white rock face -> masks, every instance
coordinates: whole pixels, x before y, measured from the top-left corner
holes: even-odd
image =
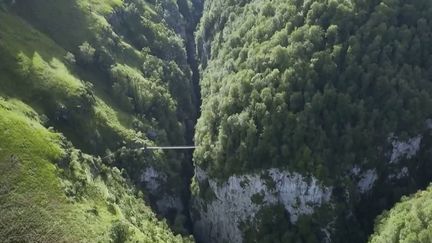
[[[357,188],[358,187],[360,192],[363,193],[365,193],[371,190],[375,182],[378,178],[378,177],[377,173],[375,169],[371,170],[368,170],[361,174],[361,178],[357,184]]]
[[[390,159],[390,163],[396,163],[402,159],[405,158],[409,159],[416,155],[420,148],[422,138],[421,134],[417,136],[412,138],[406,141],[398,141],[398,140],[394,138],[390,138],[391,140],[392,148],[393,146],[392,153]]]
[[[389,159],[389,164],[393,166],[399,167],[398,162],[402,159],[409,159],[416,155],[420,149],[420,145],[422,140],[422,135],[417,136],[409,139],[405,141],[398,140],[392,133],[388,139],[392,146],[392,152]],[[366,193],[372,189],[378,177],[377,171],[375,169],[371,169],[363,171],[360,166],[356,165],[350,170],[350,174],[356,179],[357,183],[357,187],[361,193]],[[395,174],[388,175],[387,179],[400,179],[404,177],[408,176],[408,168],[405,167]],[[432,128],[432,119],[429,124]]]
[[[387,177],[390,179],[401,179],[406,177],[409,176],[409,169],[407,167],[403,167],[400,172],[393,174],[391,174]]]
[[[198,181],[209,180],[210,189],[214,192],[216,199],[210,202],[207,202],[199,198],[195,199],[195,208],[199,211],[200,217],[195,224],[195,230],[199,237],[207,242],[243,242],[242,233],[239,228],[239,224],[248,220],[253,220],[256,213],[265,206],[281,204],[290,215],[291,222],[295,223],[300,215],[312,214],[315,208],[330,201],[332,188],[322,186],[315,177],[307,178],[297,173],[292,173],[275,169],[270,169],[258,174],[249,174],[237,176],[232,176],[226,181],[221,184],[207,177],[206,173],[201,168],[196,168],[196,177]],[[259,195],[263,198],[263,203],[255,204],[251,198],[255,195]]]
[[[360,174],[361,170],[362,169],[358,166],[356,165],[350,170],[352,171],[350,171],[352,175],[357,176]]]
[[[322,239],[322,243],[330,243],[332,242],[331,233],[331,232],[335,231],[332,229],[334,228],[335,220],[332,220],[332,221],[328,223],[326,227],[321,229],[321,230],[324,234],[326,236]]]

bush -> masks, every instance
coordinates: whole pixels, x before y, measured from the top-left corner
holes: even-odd
[[[85,64],[92,64],[94,61],[94,57],[96,50],[96,49],[91,46],[88,42],[84,42],[83,44],[79,46],[79,57],[82,63]]]
[[[129,226],[127,223],[119,221],[118,221],[114,223],[112,228],[111,231],[111,238],[113,243],[123,243],[127,241],[130,237],[130,236],[133,232],[131,231]]]

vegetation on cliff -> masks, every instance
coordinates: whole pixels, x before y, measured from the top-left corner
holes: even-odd
[[[124,173],[116,168],[111,168],[103,164],[99,158],[84,154],[73,147],[62,135],[44,127],[37,113],[30,107],[15,98],[6,100],[2,98],[0,102],[0,124],[1,128],[0,145],[0,168],[2,172],[0,179],[0,238],[2,242],[188,242],[192,240],[173,235],[165,222],[158,220],[150,208],[145,202],[142,193],[134,189],[130,183],[123,178]]]
[[[192,239],[174,235],[180,233],[187,235],[187,208],[169,208],[164,213],[150,205],[168,195],[182,199],[188,190],[187,179],[183,178],[184,167],[191,166],[182,153],[146,152],[140,149],[145,145],[184,144],[188,133],[192,130],[196,112],[191,70],[187,60],[184,36],[187,16],[181,14],[179,5],[173,1],[113,0],[99,1],[87,0],[61,1],[27,0],[0,0],[0,165],[2,172],[0,176],[0,242],[186,242]],[[157,194],[151,196],[141,177],[142,170],[151,167],[168,175],[168,179]],[[192,11],[194,4],[184,0],[181,8]],[[170,228],[161,216],[167,217]],[[160,213],[157,218],[153,211]]]
[[[244,1],[240,3],[222,0],[208,2],[197,35],[203,72],[202,86],[203,110],[197,128],[196,140],[200,147],[195,154],[197,164],[208,169],[212,174],[219,176],[248,171],[264,167],[287,167],[313,174],[323,179],[332,179],[333,175],[347,170],[360,163],[364,166],[373,166],[384,161],[384,145],[391,133],[403,139],[418,135],[424,128],[426,119],[430,117],[431,94],[432,86],[428,78],[431,72],[430,63],[431,20],[432,2],[422,0],[413,2],[393,0],[375,1]]]
[[[429,157],[416,157],[393,165],[389,163],[392,151],[392,138],[404,141],[428,132],[427,120],[431,118],[432,92],[431,74],[432,2],[425,0],[414,1],[396,0],[342,0],[244,1],[216,0],[206,2],[196,38],[201,65],[202,114],[198,122],[195,137],[198,146],[194,155],[196,165],[207,172],[212,179],[222,182],[233,175],[258,172],[264,169],[277,168],[319,178],[322,183],[333,188],[330,222],[318,222],[319,215],[303,224],[301,230],[317,236],[317,240],[321,242],[324,229],[330,229],[333,242],[365,242],[373,226],[372,219],[382,209],[390,206],[404,193],[409,193],[425,185],[424,181],[432,178],[431,173],[424,173]],[[393,184],[388,179],[393,169],[402,171],[402,164],[409,167],[410,178]],[[368,174],[368,180],[362,181],[355,175],[356,171]],[[197,187],[200,195],[207,195],[205,182]],[[263,232],[260,227],[267,228],[267,223],[253,227],[258,233]],[[363,181],[370,186],[366,190],[361,189]],[[420,147],[424,149],[428,139],[424,138]],[[298,234],[298,241],[303,242],[308,240]]]
[[[432,189],[430,186],[427,190],[421,191],[410,197],[403,197],[401,202],[397,203],[395,207],[379,216],[376,221],[375,232],[370,238],[369,242],[374,243],[389,243],[398,242],[402,243],[415,242],[420,242],[424,243],[428,242],[432,242],[432,228],[431,230],[432,221],[431,217],[432,213]]]
[[[244,205],[257,205],[257,213],[237,225],[245,242],[365,242],[372,230],[372,218],[406,195],[425,187],[432,180],[430,120],[432,116],[432,44],[432,2],[428,0],[206,0],[201,20],[202,0],[0,0],[0,242],[191,242],[189,210],[190,154],[168,151],[149,152],[142,149],[145,145],[183,145],[191,142],[196,117],[201,112],[195,136],[197,146],[193,159],[203,181],[193,181],[192,189],[205,211],[212,201],[232,198],[228,187],[224,199],[210,189],[222,187],[226,178],[242,178],[241,174],[258,175],[266,187],[275,189],[277,181],[263,172],[270,169],[298,174],[305,187],[292,183],[283,187],[293,187],[299,197],[308,195],[317,202],[322,202],[318,190],[309,191],[311,184],[328,189],[328,199],[317,205],[308,204],[309,211],[302,210],[300,198],[287,202],[292,209],[308,213],[296,215],[296,222],[280,201],[283,193],[272,192],[273,203],[265,203],[265,192],[256,192],[250,199],[236,198]],[[370,242],[431,242],[432,238],[429,225],[431,188],[401,201],[378,217]],[[393,161],[394,143],[407,147],[411,138],[418,142],[411,156],[395,156],[398,161]],[[238,191],[254,187],[252,181],[238,181]],[[209,222],[224,214],[213,207],[208,213]],[[200,64],[201,81],[195,59],[195,37]],[[200,22],[194,37],[194,26]],[[200,96],[203,103],[199,112]]]

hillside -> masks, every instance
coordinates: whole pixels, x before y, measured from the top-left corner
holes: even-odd
[[[131,187],[123,177],[121,171],[107,167],[100,159],[83,153],[75,148],[61,135],[43,127],[37,113],[30,107],[15,98],[6,100],[2,98],[0,102],[0,126],[2,127],[0,145],[0,168],[2,172],[0,194],[0,238],[2,242],[191,242],[192,240],[176,236],[171,232],[166,223],[158,220],[152,211],[143,200],[143,195]]]
[[[194,203],[195,235],[205,242],[365,242],[373,228],[373,220],[381,211],[390,207],[403,196],[425,188],[432,179],[430,171],[430,124],[432,99],[431,66],[431,17],[432,5],[430,1],[379,0],[363,1],[320,1],[240,1],[221,0],[206,2],[196,37],[201,70],[202,114],[198,121],[195,140],[199,147],[194,154],[196,173],[194,181]],[[234,226],[226,227],[231,222],[235,222]]]
[[[174,0],[0,0],[0,242],[110,242],[291,243],[432,242],[430,202],[432,173],[432,2],[428,0]],[[153,150],[148,147],[196,145],[194,153],[189,150]]]
[[[122,242],[188,242],[188,176],[191,172],[190,156],[186,153],[145,152],[142,148],[148,145],[172,145],[190,142],[196,114],[197,99],[188,58],[193,58],[193,50],[187,51],[185,39],[191,34],[186,29],[186,21],[191,21],[197,16],[187,15],[196,5],[182,0],[179,5],[170,1],[148,2],[144,1],[40,0],[0,1],[0,133],[0,165],[6,173],[0,175],[1,187],[0,238],[2,242]],[[186,237],[174,236],[180,233]],[[168,224],[161,217],[166,217]]]

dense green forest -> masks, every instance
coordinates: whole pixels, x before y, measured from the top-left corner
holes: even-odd
[[[375,233],[370,240],[371,243],[391,242],[399,242],[403,243],[414,242],[432,242],[432,233],[431,224],[432,206],[431,202],[432,198],[430,186],[427,190],[419,192],[410,198],[406,197],[392,209],[383,213],[382,215],[377,218]]]
[[[198,121],[195,139],[198,146],[194,155],[196,165],[206,172],[210,179],[196,179],[195,195],[209,204],[218,205],[212,193],[219,198],[224,182],[229,183],[240,175],[255,173],[273,168],[302,174],[306,177],[318,178],[323,186],[333,186],[332,204],[295,226],[285,223],[287,231],[300,231],[291,239],[275,228],[282,223],[269,224],[268,218],[255,219],[254,238],[261,242],[325,242],[324,229],[329,229],[332,242],[365,242],[372,230],[373,218],[384,209],[392,206],[400,197],[425,187],[431,181],[430,158],[426,150],[398,165],[390,163],[393,144],[392,139],[407,141],[423,133],[420,147],[426,148],[429,143],[427,119],[431,118],[432,92],[431,74],[432,2],[427,0],[410,1],[400,0],[337,0],[247,1],[215,0],[206,2],[196,37],[201,72],[202,114]],[[364,195],[361,188],[362,180],[356,177],[356,171],[361,171],[377,186]],[[404,166],[410,173],[411,179],[390,180],[390,174]],[[243,231],[244,240],[254,232]],[[209,214],[203,208],[198,217]],[[212,186],[212,181],[223,184],[219,187]],[[253,186],[242,186],[244,191]]]
[[[0,0],[0,242],[261,242],[283,243],[356,242],[432,242],[431,216],[432,183],[432,2],[427,0],[128,0]],[[197,145],[193,155],[190,151],[148,150],[147,146],[190,145]]]
[[[195,153],[198,163],[217,177],[267,167],[281,166],[314,174],[326,182],[331,182],[336,174],[346,170],[359,163],[363,166],[373,166],[383,161],[383,147],[390,134],[403,139],[415,136],[424,129],[426,119],[431,117],[432,86],[429,79],[432,72],[431,65],[431,2],[422,0],[413,2],[400,1],[245,1],[241,4],[228,0],[208,2],[209,11],[204,13],[197,36],[202,60],[203,77],[201,85],[204,106],[197,130],[196,140],[202,146]]]

